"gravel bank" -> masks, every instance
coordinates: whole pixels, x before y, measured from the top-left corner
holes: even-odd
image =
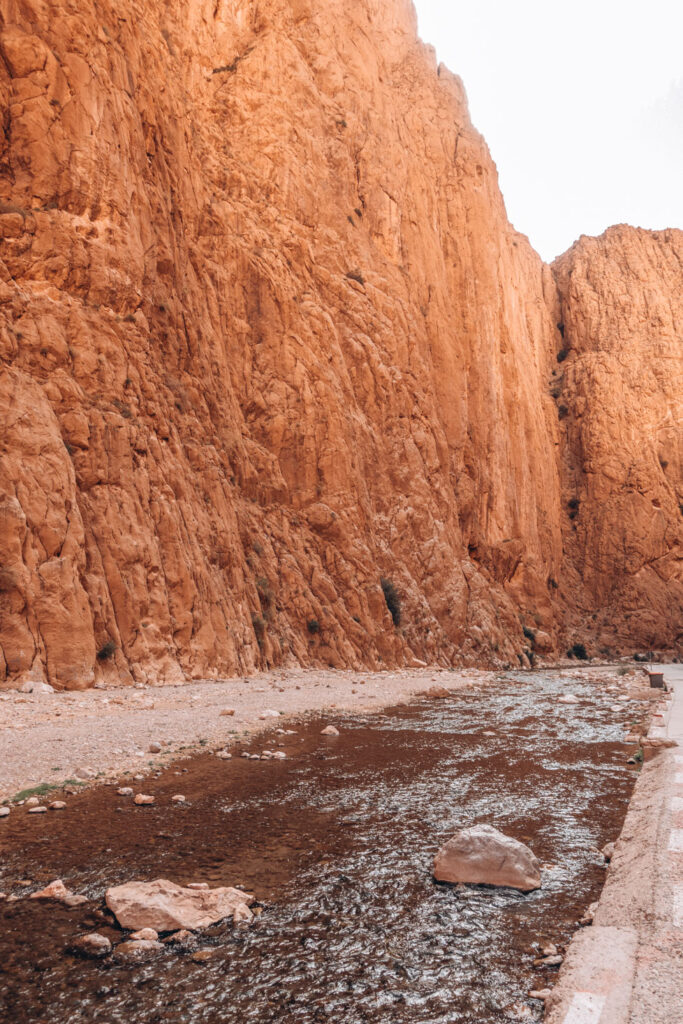
[[[183,685],[38,694],[0,693],[0,800],[44,782],[58,786],[67,780],[86,777],[106,778],[128,770],[146,771],[150,764],[164,764],[183,751],[197,747],[217,748],[274,723],[272,717],[263,721],[259,716],[271,709],[289,717],[309,711],[328,709],[372,710],[417,696],[436,684],[452,690],[489,685],[497,678],[493,672],[472,669],[452,671],[430,668],[376,673],[324,670],[286,670],[243,679],[199,682]],[[150,744],[160,744],[162,753],[150,754]],[[233,708],[234,716],[220,715]]]

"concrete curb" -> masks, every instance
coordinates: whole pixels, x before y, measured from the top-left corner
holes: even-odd
[[[683,747],[661,748],[660,752],[644,767],[638,779],[598,905],[593,925],[574,935],[556,984],[546,1002],[547,1024],[678,1024],[683,1018],[681,995],[683,988]],[[683,719],[683,666],[670,666],[674,700],[662,702],[648,735],[652,739],[681,741],[681,723]]]

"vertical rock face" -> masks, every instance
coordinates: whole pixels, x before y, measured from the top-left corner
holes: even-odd
[[[583,457],[617,434],[579,426],[582,378],[594,389],[611,316],[622,316],[633,270],[610,252],[612,240],[596,242],[605,265],[595,296],[570,267],[591,266],[586,242],[550,271],[508,223],[488,149],[469,121],[463,87],[417,39],[412,5],[405,0],[263,0],[136,0],[68,5],[36,0],[7,0],[0,15],[0,93],[4,122],[0,145],[0,417],[0,679],[13,686],[33,673],[59,687],[86,687],[99,677],[159,682],[227,674],[282,663],[385,666],[414,659],[509,662],[524,658],[523,624],[562,640],[564,617],[610,600],[629,603],[654,589],[633,587],[633,563],[610,567],[599,520],[603,489],[590,490],[596,521],[584,540],[582,515],[568,524],[565,505],[576,486],[589,487]],[[668,572],[667,593],[680,577],[667,547],[677,524],[670,498],[649,544],[634,539],[642,521],[618,519],[622,481],[613,482],[613,511],[647,574]],[[570,417],[560,421],[552,390],[557,352],[570,343],[573,355],[562,365]],[[669,598],[651,612],[653,642],[673,642]],[[672,243],[642,238],[671,263],[669,278],[654,281],[663,308],[676,272]],[[390,578],[402,597],[401,623],[394,626],[379,583]],[[613,275],[617,289],[602,313],[587,316]],[[652,358],[644,328],[630,368]],[[681,342],[672,319],[669,359]]]
[[[567,587],[576,591],[568,614],[576,629],[588,612],[595,617],[595,629],[615,647],[627,641],[649,647],[681,645],[683,628],[683,231],[650,232],[619,226],[597,239],[583,238],[553,266],[558,285],[566,358],[561,364],[557,388],[567,416],[561,424],[564,434],[563,496],[566,536],[564,578]]]

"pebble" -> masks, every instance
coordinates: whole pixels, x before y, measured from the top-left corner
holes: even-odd
[[[187,888],[200,891],[205,891],[209,889],[209,884],[205,882],[201,882],[197,883],[189,883]]]
[[[136,962],[147,959],[164,948],[160,942],[151,940],[127,940],[117,946],[114,954],[117,959],[128,961]]]
[[[215,948],[205,948],[195,952],[190,956],[190,960],[195,963],[205,963],[215,958],[219,954],[219,949]]]
[[[259,718],[262,720],[275,717],[280,717],[280,712],[272,709],[267,709],[259,714]]]
[[[181,804],[186,802],[186,797],[181,794],[176,794],[171,797],[173,803]]]
[[[162,940],[166,944],[176,944],[185,943],[195,939],[193,933],[186,929],[182,929],[173,933]]]
[[[222,710],[221,709],[219,717],[231,717],[235,715],[235,709],[231,708],[226,708]]]
[[[68,949],[83,956],[98,958],[108,955],[112,949],[112,945],[109,939],[99,933],[96,932],[87,934],[76,939]]]
[[[272,754],[274,759],[285,759],[287,756],[285,752],[283,751],[277,751]]]
[[[129,938],[136,941],[142,940],[143,941],[157,941],[159,937],[157,931],[151,928],[146,927],[131,934]]]
[[[74,770],[74,776],[77,778],[86,780],[91,779],[95,777],[95,773],[93,769],[89,767],[79,767]]]
[[[29,808],[28,811],[29,814],[41,814],[47,812],[47,807],[43,806],[35,806]]]
[[[51,810],[61,810],[65,809],[67,805],[66,802],[57,800],[50,803],[48,808]]]
[[[132,796],[134,791],[131,787],[122,787],[116,790],[118,795],[125,797]]]
[[[232,754],[227,751],[223,750],[217,752],[216,756],[221,759],[226,760],[232,758]]]
[[[134,799],[134,803],[139,806],[144,805],[149,805],[154,804],[155,800],[154,796],[143,794],[137,794]]]
[[[161,747],[159,743],[154,742],[149,745],[148,750],[149,753],[157,754],[161,752]]]
[[[561,965],[563,961],[563,957],[560,954],[552,956],[548,956],[534,960],[534,967],[548,967]]]
[[[30,797],[24,801],[24,805],[28,808],[34,807],[38,806],[40,802],[37,797],[33,796],[34,797]]]
[[[1,806],[3,807],[0,807],[0,818],[9,816],[10,812],[10,808],[5,806]]]
[[[322,730],[321,735],[328,736],[340,736],[339,730],[334,727],[330,725],[326,727]]]
[[[484,731],[482,735],[486,737],[496,737],[496,733],[492,731]]]
[[[546,988],[541,990],[533,990],[529,992],[529,997],[535,999],[546,1001],[550,997],[551,993],[551,989]]]
[[[571,694],[565,694],[558,699],[558,703],[565,704],[579,704],[579,699],[575,695]]]
[[[88,902],[88,897],[71,893],[61,899],[62,904],[72,909],[83,905]]]

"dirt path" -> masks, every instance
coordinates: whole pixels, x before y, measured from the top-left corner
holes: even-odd
[[[128,770],[147,771],[151,763],[162,764],[190,748],[205,746],[210,749],[229,744],[239,736],[273,724],[274,718],[259,717],[271,709],[287,716],[325,709],[373,710],[416,696],[437,685],[451,689],[481,687],[494,681],[494,673],[473,669],[452,671],[431,668],[377,673],[338,671],[287,670],[250,678],[141,689],[125,688],[49,694],[20,694],[13,691],[0,694],[0,799],[16,796],[19,791],[46,783],[58,786],[68,780],[110,776]],[[149,753],[150,744],[159,744],[162,753]],[[220,715],[233,708],[234,716]]]

